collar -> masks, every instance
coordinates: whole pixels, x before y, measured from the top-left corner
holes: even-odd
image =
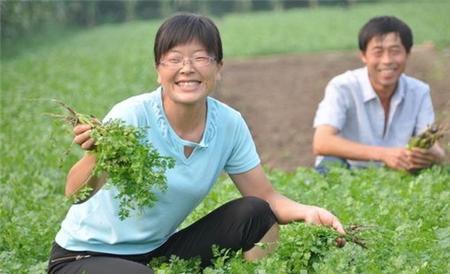
[[[367,66],[361,70],[362,76],[360,79],[362,79],[361,82],[363,97],[364,103],[377,98],[378,96],[376,92],[374,90],[370,82]],[[397,87],[392,97],[392,101],[401,102],[405,95],[404,80],[404,75],[402,74],[399,78]]]
[[[179,137],[169,123],[163,107],[162,99],[163,91],[162,87],[157,87],[159,88],[155,90],[157,98],[153,105],[153,112],[156,116],[157,122],[162,134],[168,142],[172,145],[177,145],[193,147],[206,148],[210,143],[215,135],[216,131],[216,117],[217,113],[216,104],[213,103],[211,98],[207,96],[207,116],[206,123],[204,131],[202,138],[199,143],[192,142]]]

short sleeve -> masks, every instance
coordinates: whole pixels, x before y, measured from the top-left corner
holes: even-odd
[[[249,129],[247,125],[241,115],[239,115],[233,136],[233,147],[230,155],[225,165],[224,169],[227,173],[232,174],[238,174],[246,172],[254,168],[260,163],[260,159],[258,154],[253,140]]]
[[[327,86],[325,90],[325,95],[323,99],[319,104],[314,120],[314,127],[322,125],[330,125],[338,129],[338,130],[342,130],[345,123],[347,110],[347,106],[345,98],[345,92],[344,87],[338,85],[331,81]]]
[[[131,125],[138,126],[138,119],[135,110],[137,109],[130,106],[125,105],[123,102],[114,106],[107,114],[103,119],[103,123],[109,122],[113,120],[120,120],[124,122],[126,124]],[[134,108],[134,112],[132,111]]]
[[[414,131],[414,135],[420,134],[421,132],[425,131],[427,127],[434,123],[435,116],[430,93],[428,87],[428,92],[425,93],[421,102],[416,124]]]

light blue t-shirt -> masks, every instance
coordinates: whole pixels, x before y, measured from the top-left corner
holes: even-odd
[[[86,202],[71,206],[56,237],[56,242],[65,249],[77,251],[85,250],[117,254],[141,254],[156,249],[168,239],[187,216],[205,197],[222,171],[232,174],[244,173],[256,167],[260,162],[255,146],[248,128],[240,113],[213,98],[207,97],[207,118],[205,130],[202,139],[198,144],[183,140],[172,129],[165,115],[162,104],[162,91],[159,87],[156,91],[132,97],[114,106],[104,120],[121,119],[128,124],[140,127],[149,127],[147,137],[161,155],[173,157],[176,161],[176,166],[166,172],[168,188],[166,192],[158,194],[158,202],[152,207],[139,211],[131,212],[129,217],[122,221],[118,217],[119,203],[114,197],[118,191],[111,187],[104,187]],[[184,145],[195,147],[192,153],[187,159],[184,153]]]
[[[402,74],[399,80],[397,88],[391,100],[388,120],[385,133],[384,128],[385,114],[379,98],[373,89],[369,79],[367,67],[359,69],[348,71],[332,79],[326,87],[324,99],[320,102],[314,121],[314,127],[321,125],[329,125],[335,127],[343,138],[367,145],[390,147],[404,147],[412,136],[419,134],[435,121],[429,86],[420,80]],[[349,160],[350,166],[367,166],[371,164],[378,165],[382,163]],[[323,157],[316,157],[316,166]]]

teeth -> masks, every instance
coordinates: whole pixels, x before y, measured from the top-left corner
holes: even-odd
[[[193,86],[198,84],[198,82],[196,81],[182,81],[184,82],[179,82],[178,85],[183,86]]]

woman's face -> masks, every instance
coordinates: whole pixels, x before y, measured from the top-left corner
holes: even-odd
[[[168,52],[161,56],[161,62],[157,66],[158,82],[162,87],[164,91],[165,100],[169,100],[176,104],[193,105],[200,103],[204,103],[205,98],[216,88],[216,81],[220,79],[220,71],[223,63],[217,63],[214,58],[210,55],[202,44],[195,40],[184,44],[178,45],[170,49]]]

